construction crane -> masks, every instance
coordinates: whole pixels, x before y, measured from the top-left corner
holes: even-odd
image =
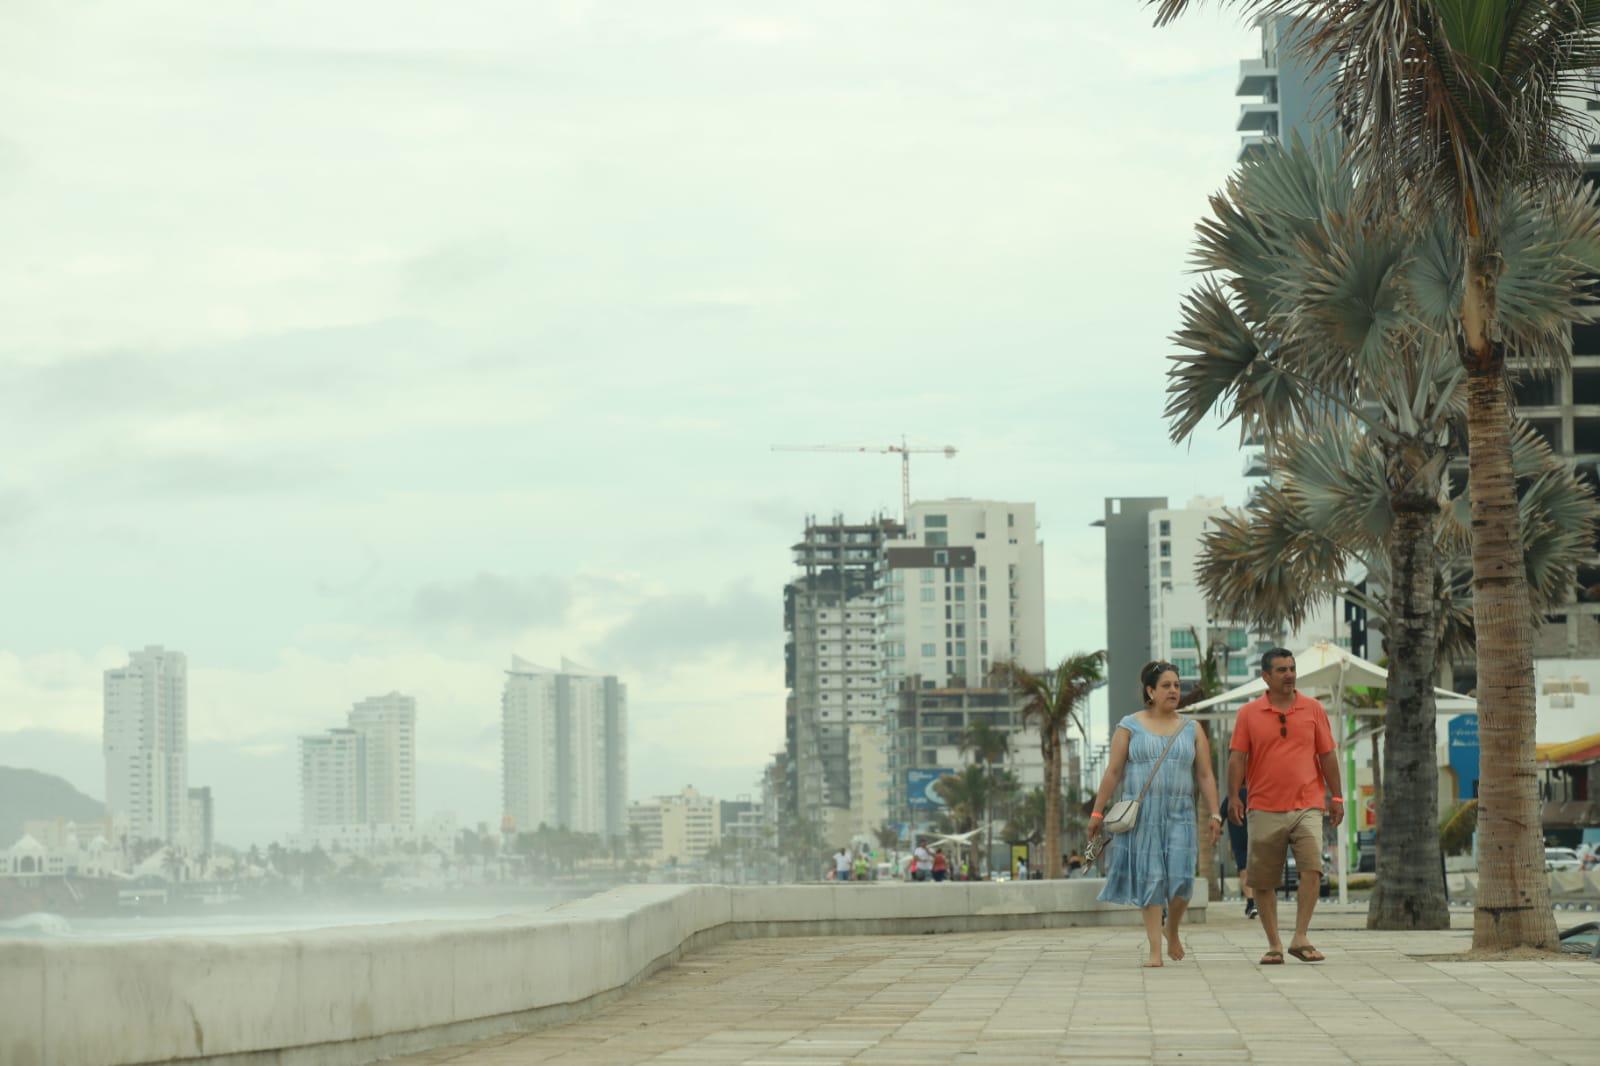
[[[895,454],[900,454],[902,465],[902,522],[908,521],[910,501],[910,457],[913,453],[942,454],[947,458],[952,458],[958,453],[954,446],[932,447],[910,447],[903,436],[900,444],[883,446],[859,445],[807,445],[803,446],[773,445],[772,451]]]

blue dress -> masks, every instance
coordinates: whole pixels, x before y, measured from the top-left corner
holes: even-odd
[[[1109,866],[1106,884],[1097,898],[1101,901],[1144,907],[1164,903],[1172,897],[1190,898],[1197,861],[1197,838],[1194,793],[1195,724],[1190,721],[1184,723],[1141,804],[1134,831],[1112,837],[1109,847]],[[1169,738],[1147,731],[1134,714],[1121,719],[1117,727],[1132,733],[1119,799],[1136,799]]]

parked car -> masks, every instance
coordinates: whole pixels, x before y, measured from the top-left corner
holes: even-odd
[[[1283,882],[1281,889],[1286,899],[1298,891],[1299,876],[1294,855],[1292,851],[1287,855]],[[1331,851],[1324,847],[1323,856],[1323,874],[1319,886],[1319,898],[1330,897],[1334,881],[1332,857]]]
[[[1582,861],[1576,849],[1560,847],[1546,847],[1545,852],[1545,867],[1547,871],[1566,870],[1578,870],[1582,868]]]

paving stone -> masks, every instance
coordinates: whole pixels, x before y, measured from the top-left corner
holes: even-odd
[[[1319,914],[1311,936],[1329,957],[1324,964],[1256,965],[1264,946],[1258,924],[1219,916],[1186,939],[1187,959],[1155,970],[1141,970],[1142,933],[1123,929],[1079,929],[908,937],[801,938],[728,942],[687,957],[579,1022],[388,1060],[392,1066],[506,1066],[520,1064],[732,1063],[817,1066],[824,1063],[1115,1063],[1294,1063],[1299,1066],[1567,1063],[1593,1063],[1600,1032],[1600,967],[1588,962],[1457,963],[1412,957],[1460,952],[1471,943],[1465,932],[1374,933],[1363,930],[1360,914]]]

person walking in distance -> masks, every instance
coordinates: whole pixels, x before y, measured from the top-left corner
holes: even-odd
[[[845,882],[850,880],[853,865],[851,857],[847,848],[842,847],[834,856],[835,872],[835,880],[839,882]]]
[[[1206,736],[1178,713],[1181,690],[1177,668],[1168,662],[1150,662],[1140,672],[1144,710],[1122,717],[1114,733],[1109,762],[1095,798],[1088,830],[1091,841],[1103,834],[1106,809],[1121,784],[1124,799],[1139,803],[1134,828],[1112,838],[1107,882],[1097,899],[1141,908],[1149,949],[1145,967],[1162,967],[1162,910],[1168,912],[1165,927],[1168,955],[1176,962],[1186,955],[1178,932],[1192,892],[1198,854],[1195,799],[1196,783],[1211,813],[1207,830],[1213,843],[1219,838],[1222,824]]]
[[[1308,930],[1319,894],[1322,869],[1322,826],[1326,791],[1332,794],[1331,824],[1337,829],[1344,816],[1340,774],[1328,717],[1321,703],[1297,691],[1295,659],[1290,651],[1278,647],[1263,653],[1260,673],[1268,688],[1265,695],[1244,705],[1237,714],[1228,764],[1229,820],[1248,825],[1248,863],[1245,878],[1252,890],[1268,946],[1261,965],[1283,964],[1285,951],[1279,932],[1275,891],[1282,878],[1287,853],[1292,849],[1299,874],[1295,929],[1286,952],[1304,962],[1321,962],[1326,957],[1309,942]],[[1243,789],[1248,782],[1248,807]]]

